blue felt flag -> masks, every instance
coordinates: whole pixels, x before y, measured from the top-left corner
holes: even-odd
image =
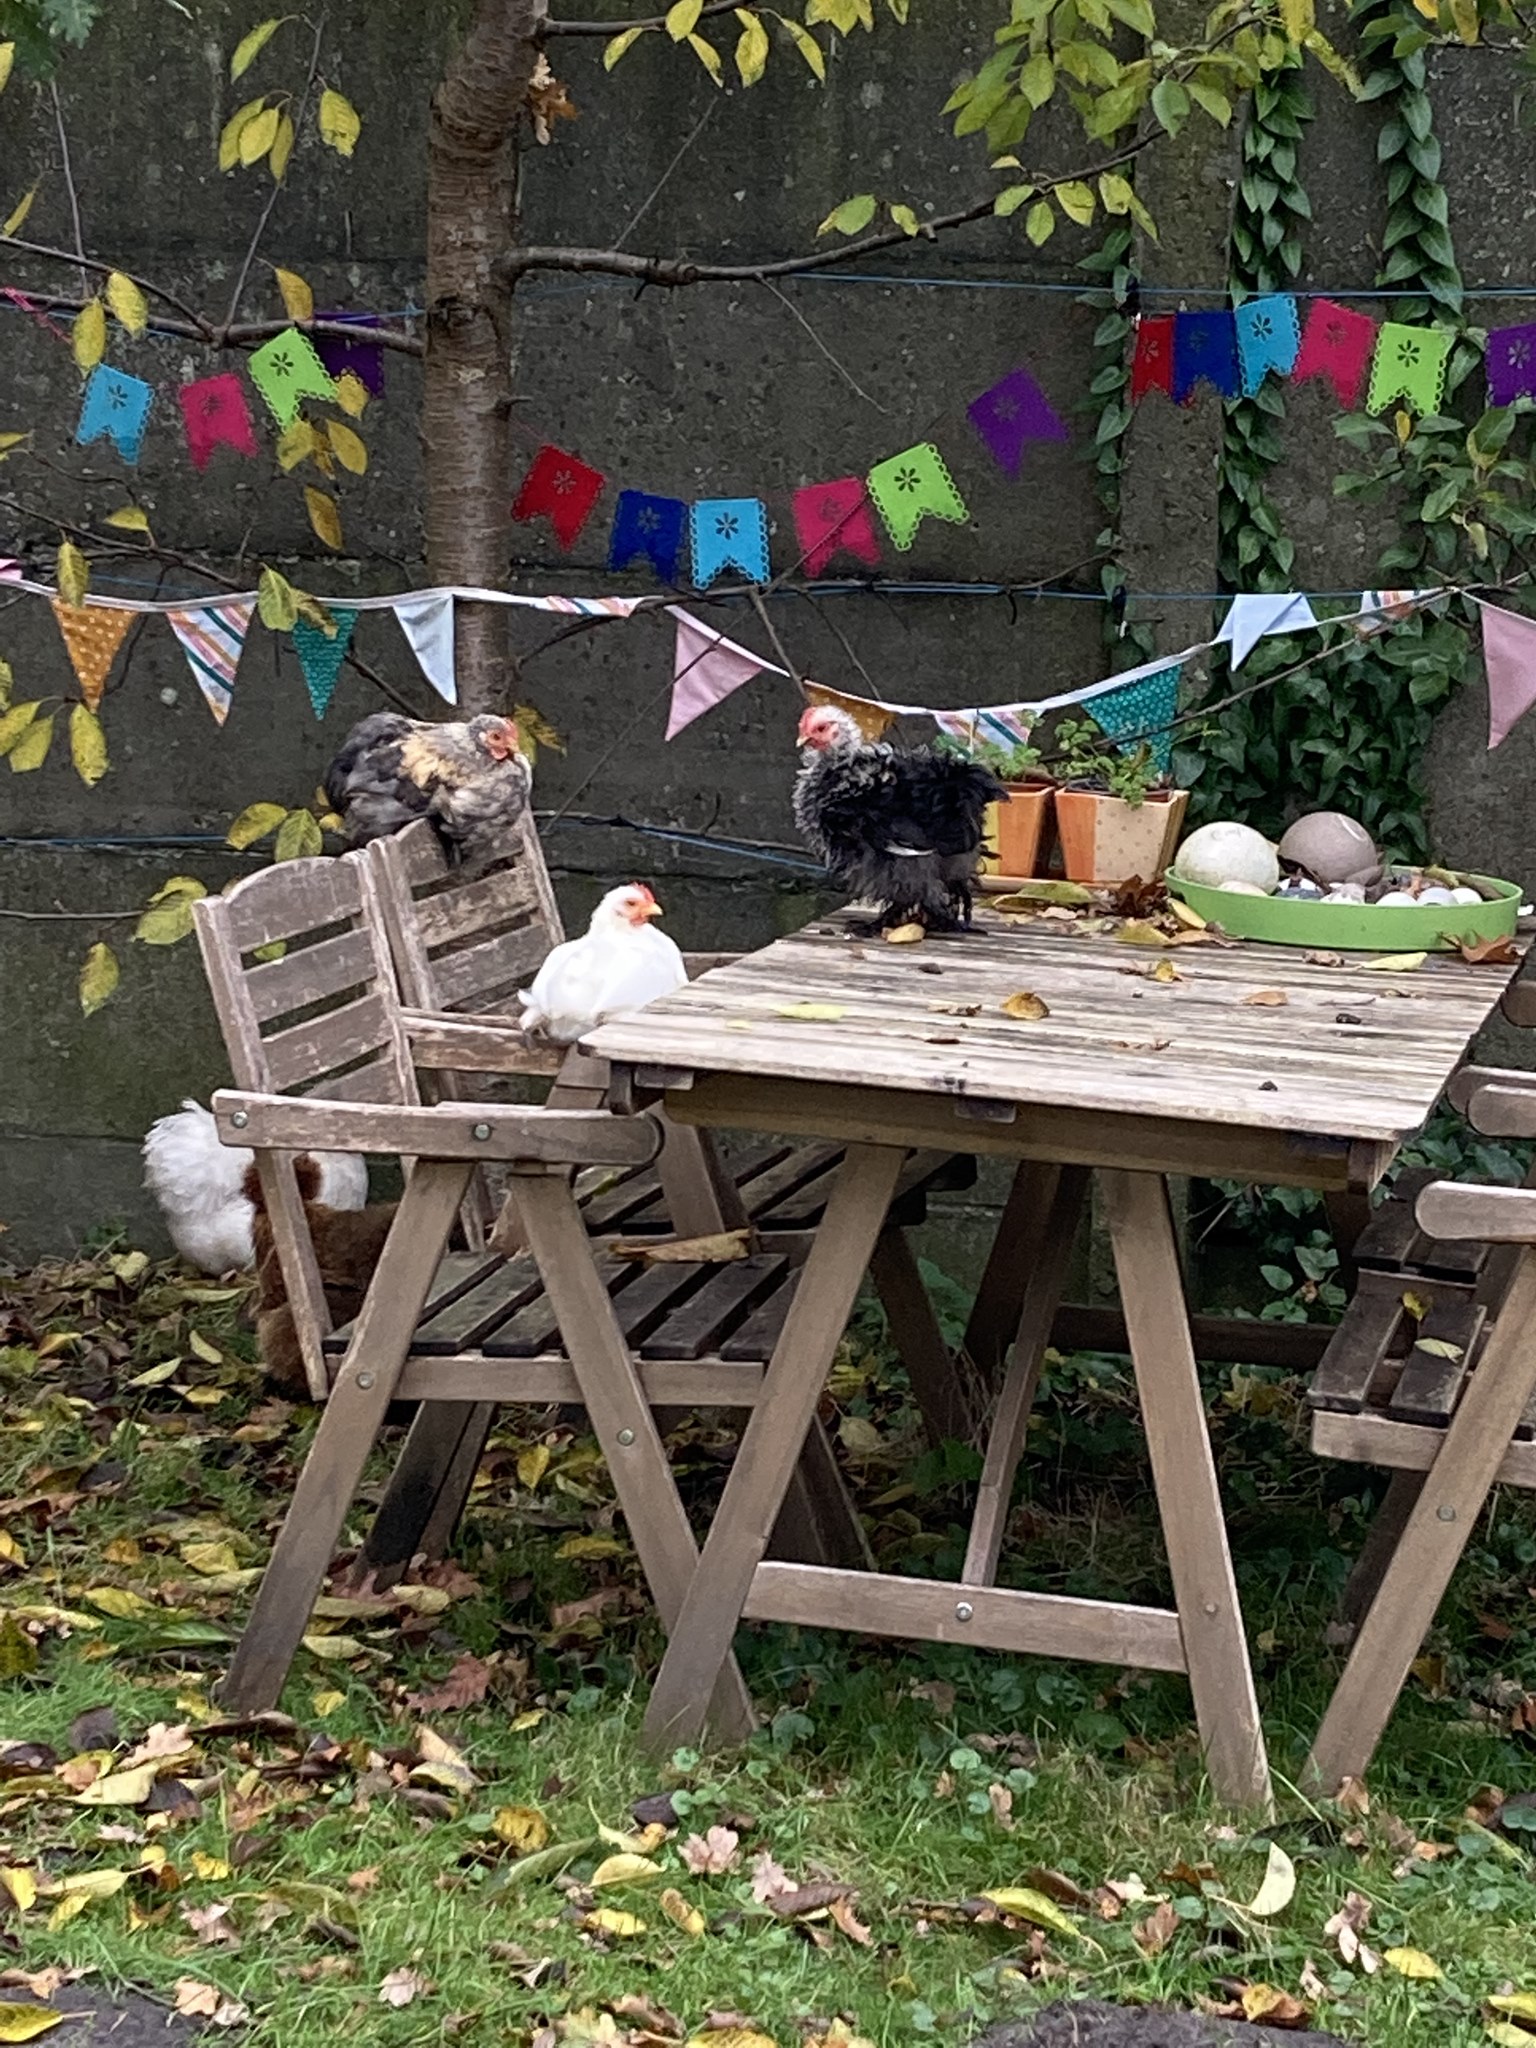
[[[1160,772],[1166,775],[1171,768],[1172,736],[1170,728],[1176,715],[1181,665],[1176,663],[1142,676],[1120,689],[1089,699],[1084,707],[1109,738],[1139,745],[1145,742]]]
[[[766,507],[759,498],[699,500],[693,504],[690,514],[693,582],[702,589],[726,568],[737,568],[752,582],[765,583],[771,579]]]
[[[84,446],[104,438],[110,440],[127,463],[138,464],[146,425],[154,396],[152,385],[107,365],[96,365],[86,385],[76,436],[77,443]]]
[[[1175,403],[1186,403],[1192,396],[1203,379],[1224,397],[1235,397],[1239,390],[1239,371],[1234,318],[1229,308],[1216,311],[1178,313],[1175,318],[1172,394]]]
[[[675,582],[688,514],[686,502],[627,489],[620,494],[611,535],[609,562],[610,571],[622,571],[639,555],[649,562],[663,582]]]
[[[293,627],[293,639],[316,717],[323,718],[330,702],[357,618],[356,610],[330,606],[337,631],[329,637],[318,627],[302,618]]]
[[[1300,328],[1296,302],[1290,294],[1273,294],[1247,302],[1235,309],[1234,318],[1244,394],[1255,394],[1271,369],[1282,377],[1289,376],[1300,350]]]

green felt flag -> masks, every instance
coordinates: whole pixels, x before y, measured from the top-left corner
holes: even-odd
[[[867,479],[870,498],[876,504],[898,550],[909,551],[923,518],[929,515],[956,524],[964,524],[970,515],[936,446],[925,441],[873,467]]]
[[[1446,364],[1454,338],[1452,331],[1387,322],[1380,329],[1372,366],[1367,402],[1368,410],[1378,412],[1399,397],[1422,416],[1439,412]]]

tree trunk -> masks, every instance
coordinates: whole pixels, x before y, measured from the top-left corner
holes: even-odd
[[[546,0],[478,0],[472,24],[434,96],[429,134],[426,281],[427,321],[423,406],[427,565],[430,583],[501,588],[506,580],[512,465],[508,427],[511,404],[512,292],[495,278],[495,262],[516,236],[518,130],[538,53],[537,30],[547,12]],[[506,607],[468,602],[457,606],[458,701],[467,712],[510,709],[517,682]]]

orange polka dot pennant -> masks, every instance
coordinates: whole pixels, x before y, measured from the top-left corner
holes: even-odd
[[[55,598],[51,605],[81,688],[84,701],[93,712],[99,707],[114,659],[136,616],[131,611],[88,606],[73,606]]]

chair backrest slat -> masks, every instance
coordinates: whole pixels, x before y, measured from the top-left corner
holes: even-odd
[[[393,1054],[394,1036],[390,1007],[379,994],[370,994],[266,1037],[262,1043],[272,1090],[279,1092],[303,1086],[313,1093],[316,1078],[328,1078],[343,1069],[349,1069],[368,1055]]]
[[[515,1008],[518,991],[532,979],[550,949],[542,926],[502,933],[482,943],[438,955],[431,965],[438,996],[435,1008],[481,1012]]]
[[[375,962],[373,937],[364,929],[347,931],[271,960],[258,963],[245,971],[245,988],[255,1018],[263,1023],[307,1007],[320,1000],[355,988],[371,979]]]
[[[451,869],[437,893],[417,895],[417,919],[424,943],[431,949],[490,930],[499,930],[514,924],[544,926],[537,897],[525,867],[509,868],[454,887]]]

